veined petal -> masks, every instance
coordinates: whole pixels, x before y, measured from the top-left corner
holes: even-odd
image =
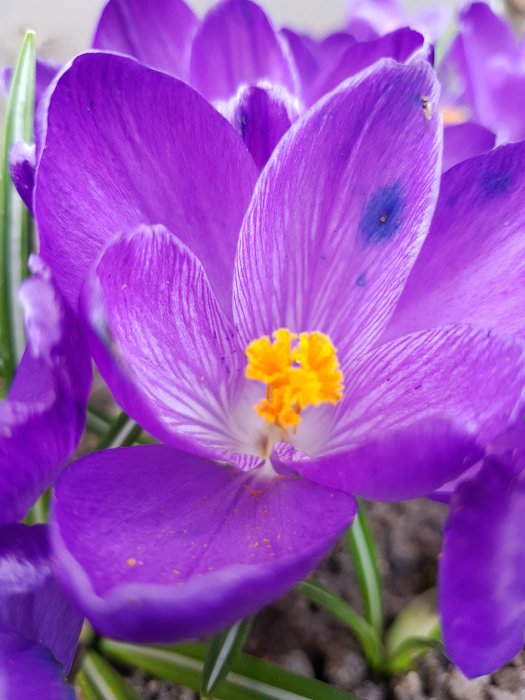
[[[523,535],[523,526],[525,507],[525,485],[523,465],[495,458],[487,458],[482,469],[475,478],[461,484],[452,499],[451,510],[445,529],[443,550],[439,573],[439,603],[446,651],[454,663],[469,677],[491,673],[512,659],[523,648],[525,624],[525,585],[523,574],[525,567],[525,545]]]
[[[76,306],[81,285],[87,271],[102,249],[117,232],[130,232],[142,224],[162,224],[177,234],[201,259],[216,293],[227,314],[231,304],[231,273],[240,224],[250,198],[257,173],[253,160],[235,130],[202,98],[188,86],[165,74],[149,69],[126,57],[111,54],[89,53],[76,58],[58,80],[50,96],[42,154],[38,168],[35,198],[35,214],[39,230],[42,254],[52,267],[58,284],[72,305]]]
[[[314,460],[297,462],[292,467],[304,476],[324,485],[344,490],[369,499],[394,500],[424,496],[469,468],[482,457],[483,452],[478,445],[487,445],[507,427],[521,401],[525,382],[525,347],[522,342],[470,327],[452,326],[413,334],[380,346],[359,357],[348,370],[344,398],[332,431],[326,434],[324,453],[312,456]]]
[[[0,404],[0,523],[15,522],[23,517],[34,502],[52,482],[76,447],[84,428],[87,400],[91,383],[91,367],[85,344],[72,313],[62,299],[50,277],[49,270],[34,257],[32,264],[35,274],[23,284],[20,295],[24,309],[28,343],[8,398]]]
[[[455,165],[468,159],[477,156],[494,148],[496,139],[496,135],[484,127],[474,122],[467,122],[460,124],[446,126],[444,130],[443,151],[443,172],[445,172]]]
[[[525,318],[522,311],[525,300],[525,176],[523,169],[525,143],[506,145],[458,165],[443,176],[440,196],[430,232],[411,273],[385,336],[391,338],[417,330],[452,323],[472,323],[523,336],[525,332]]]
[[[214,449],[235,451],[233,431],[230,427],[231,407],[243,384],[244,355],[237,343],[235,331],[220,309],[200,262],[173,234],[160,227],[141,227],[134,233],[117,237],[106,249],[94,270],[87,278],[83,296],[83,307],[91,328],[92,352],[99,368],[118,402],[128,414],[156,437],[171,444],[207,453]]]
[[[404,66],[386,60],[342,85],[313,108],[286,133],[260,177],[248,212],[243,222],[235,266],[234,295],[234,314],[244,345],[283,326],[294,332],[319,330],[329,335],[337,349],[343,369],[357,350],[366,346],[379,334],[390,315],[425,236],[437,194],[441,138],[437,104],[437,85],[429,65],[422,62]]]
[[[222,0],[213,7],[203,19],[195,36],[192,47],[190,70],[190,83],[209,100],[227,100],[237,93],[238,89],[244,85],[253,85],[262,80],[285,87],[293,94],[296,90],[290,62],[284,50],[283,45],[263,10],[251,0]]]
[[[187,82],[192,39],[198,26],[198,19],[188,5],[182,0],[108,0],[99,19],[92,42],[92,48],[122,53],[134,57],[144,64],[164,71]]]
[[[249,474],[162,446],[146,446],[96,452],[74,463],[57,483],[52,522],[54,550],[68,590],[98,630],[113,637],[139,642],[169,642],[214,632],[253,612],[281,595],[310,572],[354,517],[355,503],[352,498],[293,477],[268,477],[255,470]],[[108,538],[106,533],[119,531],[118,538]],[[118,497],[119,509],[110,506]]]
[[[332,64],[328,64],[307,92],[305,99],[307,104],[311,105],[327,93],[337,87],[340,83],[372,65],[379,60],[385,58],[391,58],[401,63],[406,61],[425,46],[425,39],[421,34],[411,29],[403,28],[381,37],[368,41],[357,42],[349,46],[339,58]]]

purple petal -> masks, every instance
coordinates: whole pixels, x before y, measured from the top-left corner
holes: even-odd
[[[491,458],[485,461],[483,468],[477,477],[461,485],[453,498],[451,512],[446,525],[439,574],[439,598],[445,647],[450,658],[469,677],[491,673],[514,657],[522,649],[525,626],[525,547],[523,533],[525,506],[525,483],[523,471],[514,464]]]
[[[11,149],[9,156],[9,164],[11,177],[19,195],[24,203],[32,214],[32,204],[36,161],[35,156],[35,146],[27,144],[25,141],[18,141]]]
[[[190,69],[190,80],[192,85],[210,100],[226,100],[235,95],[240,86],[253,85],[262,80],[284,87],[292,93],[296,91],[290,63],[284,51],[280,40],[262,9],[250,0],[222,0],[209,11],[202,21],[193,42]]]
[[[444,129],[443,152],[443,163],[442,170],[445,172],[455,165],[470,158],[484,153],[493,149],[495,145],[496,138],[495,134],[479,124],[472,122],[448,126]]]
[[[237,344],[235,331],[220,309],[199,261],[178,239],[162,227],[142,228],[134,233],[119,237],[107,247],[93,273],[87,280],[83,304],[93,329],[92,348],[94,357],[115,398],[126,412],[156,437],[173,445],[201,452],[207,444],[221,450],[235,450],[229,419],[230,410],[243,384],[244,355]]]
[[[343,81],[369,67],[382,58],[391,58],[399,62],[405,62],[418,51],[424,47],[425,41],[423,36],[414,30],[404,28],[393,32],[383,37],[367,42],[358,42],[350,46],[334,65],[329,65],[327,69],[321,73],[308,92],[306,98],[307,104],[312,104],[339,85]]]
[[[36,63],[35,86],[35,105],[38,105],[44,93],[60,70],[60,66],[53,62],[37,59]],[[13,72],[13,68],[5,68],[0,73],[0,88],[7,97],[10,89]]]
[[[262,170],[281,138],[298,116],[298,104],[283,87],[261,84],[257,86],[243,87],[239,92],[226,106],[223,112],[242,137],[258,168]]]
[[[216,294],[227,312],[231,304],[231,273],[240,224],[252,192],[257,173],[254,163],[237,133],[211,106],[189,87],[169,76],[149,69],[126,57],[92,53],[77,57],[59,79],[50,97],[44,147],[38,170],[35,197],[35,213],[39,229],[42,255],[51,265],[59,285],[71,303],[76,306],[83,278],[105,244],[118,232],[128,232],[143,224],[164,224],[194,250],[205,266]]]
[[[437,104],[436,83],[429,66],[422,62],[405,67],[387,60],[352,81],[347,82],[312,109],[286,134],[261,175],[249,210],[243,223],[235,268],[234,313],[244,346],[250,341],[284,326],[295,332],[318,330],[328,334],[338,349],[343,367],[353,353],[377,337],[391,312],[426,233],[436,196],[440,158],[440,135],[438,114],[425,114],[421,98],[429,98],[428,106]]]
[[[348,5],[348,31],[354,35],[360,41],[373,39],[378,36],[394,30],[405,23],[405,15],[400,3],[395,0],[349,0]]]
[[[54,549],[66,584],[75,600],[100,632],[131,641],[166,642],[208,634],[250,614],[281,595],[310,572],[354,517],[356,504],[352,498],[293,477],[267,476],[258,469],[248,474],[161,445],[111,450],[92,454],[76,462],[61,478],[56,487],[52,526]],[[119,537],[107,537],[108,532],[119,532]]]
[[[386,334],[390,338],[420,329],[452,323],[472,323],[510,333],[524,335],[525,325],[523,311],[525,287],[525,174],[523,168],[525,142],[500,147],[486,154],[460,164],[444,175],[438,203],[430,232],[409,278]]]
[[[46,526],[5,525],[0,527],[0,640],[4,633],[13,639],[17,637],[22,641],[39,643],[51,651],[57,661],[63,665],[62,673],[70,669],[82,624],[82,617],[66,596],[55,578],[52,568],[48,540],[48,530]],[[26,694],[15,697],[38,697]],[[4,649],[0,642],[0,658]]]
[[[44,698],[48,700],[75,700],[75,694],[73,688],[66,683],[64,677],[64,669],[52,656],[48,649],[43,645],[37,642],[33,643],[11,634],[4,634],[0,629],[0,673],[2,680],[1,688],[3,698]]]
[[[161,70],[187,81],[192,40],[198,25],[198,20],[188,5],[182,0],[109,0],[102,11],[92,42],[93,48],[109,51],[114,51],[134,57],[144,64]]]
[[[507,427],[522,396],[525,377],[525,354],[522,342],[469,327],[454,326],[414,334],[375,348],[353,362],[346,375],[345,396],[332,432],[326,435],[324,455],[312,455],[312,462],[303,461],[293,466],[302,475],[324,485],[375,500],[398,500],[426,495],[472,466],[483,454],[475,443],[488,444]]]
[[[33,264],[36,274],[23,284],[21,291],[28,343],[14,380],[8,399],[0,403],[0,523],[14,522],[23,517],[31,506],[56,477],[67,459],[75,450],[84,428],[86,407],[91,381],[91,368],[85,345],[71,311],[67,308],[49,277],[49,272],[35,260]]]

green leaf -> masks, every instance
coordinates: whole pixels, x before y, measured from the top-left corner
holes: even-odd
[[[213,638],[210,644],[209,649],[204,664],[201,691],[201,695],[205,698],[211,696],[216,687],[228,674],[235,659],[242,649],[247,637],[251,624],[251,619],[248,619],[239,621]]]
[[[25,347],[25,337],[22,311],[18,304],[18,291],[21,283],[28,274],[27,262],[32,246],[32,222],[31,217],[11,181],[9,166],[9,155],[11,148],[17,141],[24,140],[31,144],[33,140],[33,129],[36,61],[35,32],[28,31],[25,36],[13,75],[6,111],[4,141],[1,155],[0,174],[0,354],[2,362],[3,392],[7,392]]]
[[[380,667],[383,656],[383,651],[381,639],[372,625],[355,611],[342,599],[319,584],[313,581],[304,581],[297,586],[296,590],[307,597],[313,602],[322,607],[328,612],[349,627],[358,639],[364,654],[370,666],[376,670]]]
[[[116,670],[101,656],[96,652],[92,650],[87,650],[83,659],[81,671],[84,673],[90,685],[98,694],[102,700],[141,700],[135,692]]]
[[[379,570],[377,552],[372,532],[367,519],[364,501],[359,500],[359,510],[347,534],[348,543],[352,556],[363,603],[364,615],[368,622],[373,626],[380,638],[383,632],[384,621],[381,578]]]
[[[389,674],[399,673],[407,670],[414,665],[418,658],[430,649],[440,648],[440,630],[439,617],[437,611],[437,593],[435,589],[431,589],[412,599],[406,607],[402,610],[389,629],[386,636],[386,669]]]
[[[79,698],[79,691],[81,692],[83,700],[103,700],[89,679],[83,671],[79,671],[75,678],[76,694]]]
[[[101,449],[127,446],[131,445],[138,440],[142,431],[141,427],[139,426],[122,411],[111,423],[108,429],[98,442],[97,449]]]
[[[306,678],[285,670],[276,665],[245,654],[240,654],[234,662],[227,678],[217,685],[213,696],[219,700],[306,700],[352,700],[353,696],[347,692],[314,679]],[[170,647],[156,647],[138,646],[102,639],[99,648],[109,657],[121,663],[141,667],[153,676],[178,684],[186,686],[198,692],[201,686],[205,659],[208,653],[207,644],[187,644]]]

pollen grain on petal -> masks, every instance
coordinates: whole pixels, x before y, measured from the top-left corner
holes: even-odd
[[[266,396],[254,407],[258,415],[286,432],[290,428],[296,428],[301,419],[301,412],[308,407],[327,403],[336,404],[341,400],[343,391],[343,378],[337,357],[337,350],[328,336],[318,331],[304,332],[297,336],[284,327],[273,333],[273,341],[267,336],[256,339],[245,348],[248,361],[246,369],[246,378],[263,381],[267,386]]]

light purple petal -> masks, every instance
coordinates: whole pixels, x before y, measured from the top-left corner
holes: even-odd
[[[143,224],[164,224],[198,255],[206,268],[216,294],[227,312],[231,304],[231,273],[240,224],[258,174],[252,159],[237,133],[210,105],[188,86],[169,76],[147,68],[128,58],[116,55],[91,53],[77,57],[59,79],[50,97],[44,148],[38,169],[35,197],[35,213],[39,230],[42,255],[52,266],[57,281],[70,303],[76,306],[83,278],[105,244],[118,232],[128,232]]]
[[[333,64],[328,64],[326,69],[322,71],[309,90],[305,98],[307,103],[311,105],[346,79],[369,67],[382,58],[390,58],[403,63],[424,47],[425,41],[423,36],[412,29],[404,28],[368,42],[358,42],[351,45]]]
[[[14,380],[8,399],[0,403],[0,523],[15,522],[24,516],[29,508],[52,482],[76,447],[84,428],[87,400],[91,382],[91,367],[85,344],[72,313],[65,305],[49,276],[49,272],[35,260],[34,267],[36,274],[24,283],[21,290],[28,343]]]
[[[122,53],[134,57],[144,64],[164,71],[174,76],[187,81],[189,69],[189,60],[192,40],[198,25],[198,19],[188,5],[182,0],[109,0],[102,11],[92,42],[92,48]]]
[[[83,305],[92,328],[92,352],[100,370],[121,407],[146,429],[164,442],[207,453],[206,447],[223,450],[235,450],[230,423],[231,407],[243,386],[244,355],[237,343],[235,331],[220,309],[199,261],[175,236],[162,227],[142,227],[132,234],[119,237],[107,247],[93,274],[87,279]]]
[[[452,323],[472,323],[524,336],[525,330],[525,316],[523,312],[525,297],[525,175],[523,167],[525,155],[525,142],[500,147],[486,154],[460,164],[444,175],[439,199],[431,229],[406,285],[386,334],[390,338],[420,329]]]
[[[235,268],[234,313],[244,346],[252,340],[284,326],[295,332],[318,330],[328,334],[337,347],[344,367],[352,354],[376,338],[387,321],[424,238],[437,194],[441,138],[439,118],[435,111],[437,87],[429,65],[422,62],[405,67],[386,60],[369,71],[344,84],[307,113],[286,133],[260,178],[249,211],[244,219]],[[428,97],[431,113],[426,116],[421,102]]]
[[[48,528],[44,526],[5,525],[0,527],[0,632],[30,642],[38,642],[51,651],[56,660],[65,667],[61,671],[68,671],[71,666],[82,624],[82,617],[67,597],[58,583],[53,572],[48,540]]]
[[[9,156],[9,162],[11,178],[16,188],[19,195],[30,212],[32,212],[32,204],[36,161],[35,156],[35,146],[27,144],[25,141],[18,141],[11,149]]]
[[[398,500],[426,495],[446,482],[456,477],[480,459],[482,452],[476,444],[486,445],[506,428],[521,401],[525,382],[525,356],[523,343],[485,331],[467,327],[454,326],[414,334],[375,348],[354,361],[346,375],[345,395],[332,430],[326,437],[324,450],[309,463],[303,460],[293,467],[304,476],[327,486],[344,490],[366,498],[381,500]]]
[[[257,166],[261,170],[284,134],[298,117],[298,105],[296,100],[283,88],[266,84],[242,88],[234,98],[227,104],[222,112],[241,135]]]
[[[352,498],[293,477],[268,476],[256,469],[248,474],[162,446],[146,446],[97,452],[76,462],[60,479],[56,488],[52,523],[54,550],[69,591],[98,630],[114,637],[133,641],[168,642],[208,634],[254,612],[281,595],[310,572],[354,517],[355,503]],[[108,532],[119,532],[118,537],[108,537]]]
[[[474,122],[466,122],[461,124],[446,126],[444,130],[443,149],[443,163],[442,170],[445,172],[455,165],[466,160],[491,150],[495,147],[496,135],[481,125]]]
[[[240,87],[246,85],[253,85],[262,80],[285,87],[291,94],[296,91],[290,62],[284,50],[284,46],[262,9],[250,0],[222,0],[211,9],[202,21],[193,42],[190,69],[190,80],[192,85],[210,100],[226,100],[235,95]]]
[[[439,603],[446,651],[454,663],[469,677],[491,673],[512,659],[523,647],[525,624],[525,545],[523,535],[525,504],[525,483],[523,471],[515,464],[492,458],[486,460],[483,468],[477,477],[461,485],[452,500],[451,512],[446,525],[439,574]]]
[[[385,34],[398,28],[400,25],[405,23],[405,14],[400,3],[395,0],[350,0],[347,2],[348,10],[348,31],[356,36],[359,41],[372,39],[381,34]]]

